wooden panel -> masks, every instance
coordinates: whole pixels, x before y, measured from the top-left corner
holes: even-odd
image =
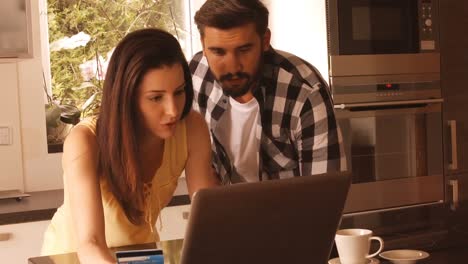
[[[465,26],[468,25],[468,17],[466,13],[468,9],[468,1],[450,0],[445,0],[440,2],[441,8],[441,35],[440,39],[441,43],[441,76],[442,92],[445,100],[444,109],[444,119],[445,123],[449,120],[456,120],[457,130],[457,142],[458,170],[447,170],[447,181],[455,180],[458,186],[458,194],[459,202],[455,209],[452,204],[452,207],[449,211],[447,226],[449,230],[449,242],[453,244],[467,243],[468,239],[468,130],[468,54],[467,50],[468,44],[468,37]],[[453,189],[448,186],[447,195],[450,201],[453,199]],[[450,144],[446,141],[447,144],[445,157],[450,157]],[[445,130],[446,134],[445,138],[448,139],[449,130]],[[448,158],[445,163],[448,164]]]
[[[468,244],[468,173],[462,173],[454,176],[450,176],[448,180],[456,181],[458,190],[457,189],[458,193],[456,194],[458,201],[454,207],[453,198],[454,191],[450,187],[447,192],[451,201],[451,209],[449,209],[447,226],[449,230],[449,242],[453,245]]]
[[[441,79],[442,91],[445,102],[444,107],[444,119],[446,125],[448,120],[457,120],[457,140],[458,170],[452,171],[447,171],[449,174],[468,170],[468,69],[468,54],[467,50],[468,44],[468,35],[465,28],[468,23],[468,16],[465,14],[468,9],[468,1],[450,0],[440,1],[440,8],[441,26],[440,30],[441,64]],[[446,165],[450,162],[447,157],[450,157],[450,143],[447,139],[446,158],[447,156]],[[447,128],[445,138],[448,139],[448,130]]]

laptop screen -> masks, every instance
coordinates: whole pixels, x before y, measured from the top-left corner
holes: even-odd
[[[162,250],[154,249],[143,249],[141,250],[116,251],[117,264],[164,264],[164,258]]]

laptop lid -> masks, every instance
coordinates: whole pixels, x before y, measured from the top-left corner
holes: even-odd
[[[346,198],[350,184],[350,177],[348,173],[328,173],[317,175],[251,183],[246,183],[201,190],[193,198],[191,211],[182,250],[181,263],[186,264],[205,263],[203,264],[266,263],[272,264],[279,263],[327,263],[333,243],[334,237],[342,215]]]

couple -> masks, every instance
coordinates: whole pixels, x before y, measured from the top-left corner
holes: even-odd
[[[77,251],[81,263],[116,263],[107,248],[159,241],[154,225],[161,210],[171,199],[181,173],[184,169],[190,197],[199,189],[218,185],[315,174],[344,169],[344,155],[329,93],[326,84],[312,66],[294,55],[274,50],[270,45],[270,32],[268,28],[268,11],[259,0],[207,0],[194,17],[201,36],[203,51],[195,55],[188,66],[177,40],[171,35],[158,29],[145,29],[128,34],[117,46],[110,61],[105,81],[99,118],[82,120],[72,131],[65,142],[63,158],[65,203],[58,209],[45,233],[42,254],[47,255]]]

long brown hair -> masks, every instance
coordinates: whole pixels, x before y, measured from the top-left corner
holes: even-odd
[[[221,29],[229,29],[251,23],[255,23],[257,32],[259,36],[263,36],[267,30],[268,26],[268,21],[269,11],[260,0],[207,0],[196,13],[194,19],[201,36],[204,37],[204,29],[206,26]]]
[[[184,70],[186,100],[182,114],[183,119],[191,109],[193,97],[193,88],[189,68],[178,41],[170,34],[160,29],[144,29],[130,33],[121,40],[115,49],[109,63],[104,84],[99,116],[97,122],[97,139],[99,147],[99,172],[109,183],[111,191],[120,204],[129,220],[134,224],[141,224],[144,218],[144,201],[143,181],[137,161],[138,146],[137,129],[142,126],[138,124],[136,99],[137,90],[144,76],[149,70],[177,64],[181,64]]]

